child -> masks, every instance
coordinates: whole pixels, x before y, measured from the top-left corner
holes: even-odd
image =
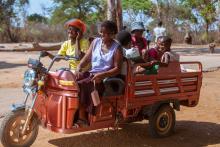
[[[142,22],[134,22],[132,25],[131,29],[132,37],[132,47],[138,48],[139,52],[142,57],[142,58],[146,63],[147,61],[146,57],[147,58],[148,57],[143,56],[146,55],[147,49],[147,40],[143,37],[143,33],[145,30],[144,26]]]
[[[170,51],[170,48],[172,43],[172,39],[167,36],[159,36],[157,42],[156,47],[149,50],[148,53],[148,58],[151,64],[151,61],[153,65],[149,67],[150,66],[146,67],[140,66],[138,67],[138,71],[139,73],[152,74],[157,74],[158,68],[159,70],[159,65],[162,66],[166,66],[170,63],[169,62],[179,61],[179,56],[176,54]]]
[[[170,37],[166,36],[159,36],[157,42],[156,47],[149,50],[148,53],[149,60],[155,60],[159,61],[163,64],[167,64],[171,61],[179,61],[179,56],[173,52],[172,52],[170,48],[172,43],[172,39]]]
[[[130,49],[132,45],[132,37],[130,33],[126,31],[121,31],[121,33],[120,31],[116,37],[116,39],[119,43],[123,49],[123,53],[125,58],[130,59],[135,62],[136,60],[135,58],[138,58],[138,56],[132,55],[132,53],[133,53],[135,53],[131,51],[131,52],[127,52],[133,49]],[[144,72],[142,71],[141,71],[139,66],[137,66],[136,68],[135,66],[134,72],[135,74]],[[147,62],[143,63],[145,67],[149,67],[153,65],[154,64],[154,60],[153,62]],[[122,68],[122,73],[123,71],[123,66]],[[146,60],[148,59],[146,58],[145,58]],[[130,55],[129,53],[130,53],[131,53]],[[133,58],[131,58],[132,56]],[[140,55],[139,56],[140,58]]]

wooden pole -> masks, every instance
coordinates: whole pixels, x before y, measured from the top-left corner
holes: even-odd
[[[117,25],[118,29],[118,31],[121,31],[123,28],[123,23],[122,10],[121,0],[116,0],[117,2],[116,16]]]
[[[121,0],[107,0],[107,7],[108,5],[107,12],[107,20],[109,20],[114,21],[117,25],[118,30],[121,31],[123,27],[123,23],[121,22],[123,22],[122,13],[122,9]]]
[[[107,0],[107,20],[110,20],[116,22],[116,11],[115,0]]]
[[[161,14],[162,16],[159,4],[159,2],[160,1],[156,0],[157,14],[157,16],[158,20],[162,20],[162,17]]]

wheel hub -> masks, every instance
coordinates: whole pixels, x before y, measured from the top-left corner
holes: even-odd
[[[13,122],[9,131],[9,137],[10,137],[12,142],[16,143],[20,143],[19,144],[24,142],[30,135],[31,131],[30,127],[29,126],[23,135],[21,132],[25,122],[25,119],[21,118],[17,118],[14,122],[14,124]]]
[[[170,124],[170,117],[168,113],[167,112],[163,112],[165,113],[161,113],[158,117],[157,122],[157,127],[159,131],[163,132],[167,130],[169,128]]]
[[[161,128],[165,128],[167,126],[168,122],[168,117],[166,116],[162,116],[159,122],[159,125]]]

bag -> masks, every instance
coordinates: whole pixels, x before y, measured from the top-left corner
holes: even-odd
[[[139,48],[135,48],[127,49],[123,48],[123,53],[124,57],[131,60],[136,63],[141,63],[145,62],[142,58],[138,49]]]
[[[146,70],[145,74],[148,75],[153,75],[158,73],[159,65],[157,64],[154,65],[150,67],[147,67],[145,68]]]
[[[100,100],[98,90],[97,92],[95,81],[94,82],[94,89],[91,93],[91,95],[94,106],[98,106],[100,104]]]
[[[132,59],[140,57],[140,54],[138,49],[136,48],[132,48],[130,49],[126,49],[122,50],[124,51],[124,56],[128,59]]]

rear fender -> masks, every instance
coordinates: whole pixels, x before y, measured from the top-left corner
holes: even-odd
[[[160,108],[165,105],[170,105],[170,102],[168,101],[163,101],[165,102],[160,102],[155,104],[151,106],[150,111],[148,114],[150,114],[147,116],[151,116],[155,114],[159,109]]]
[[[147,106],[142,109],[143,115],[149,117],[155,114],[159,109],[161,107],[165,105],[170,105],[171,103],[173,104],[172,107],[178,111],[180,110],[180,104],[178,100],[173,100],[175,101],[171,100],[167,100],[169,101],[162,101],[149,106]]]

